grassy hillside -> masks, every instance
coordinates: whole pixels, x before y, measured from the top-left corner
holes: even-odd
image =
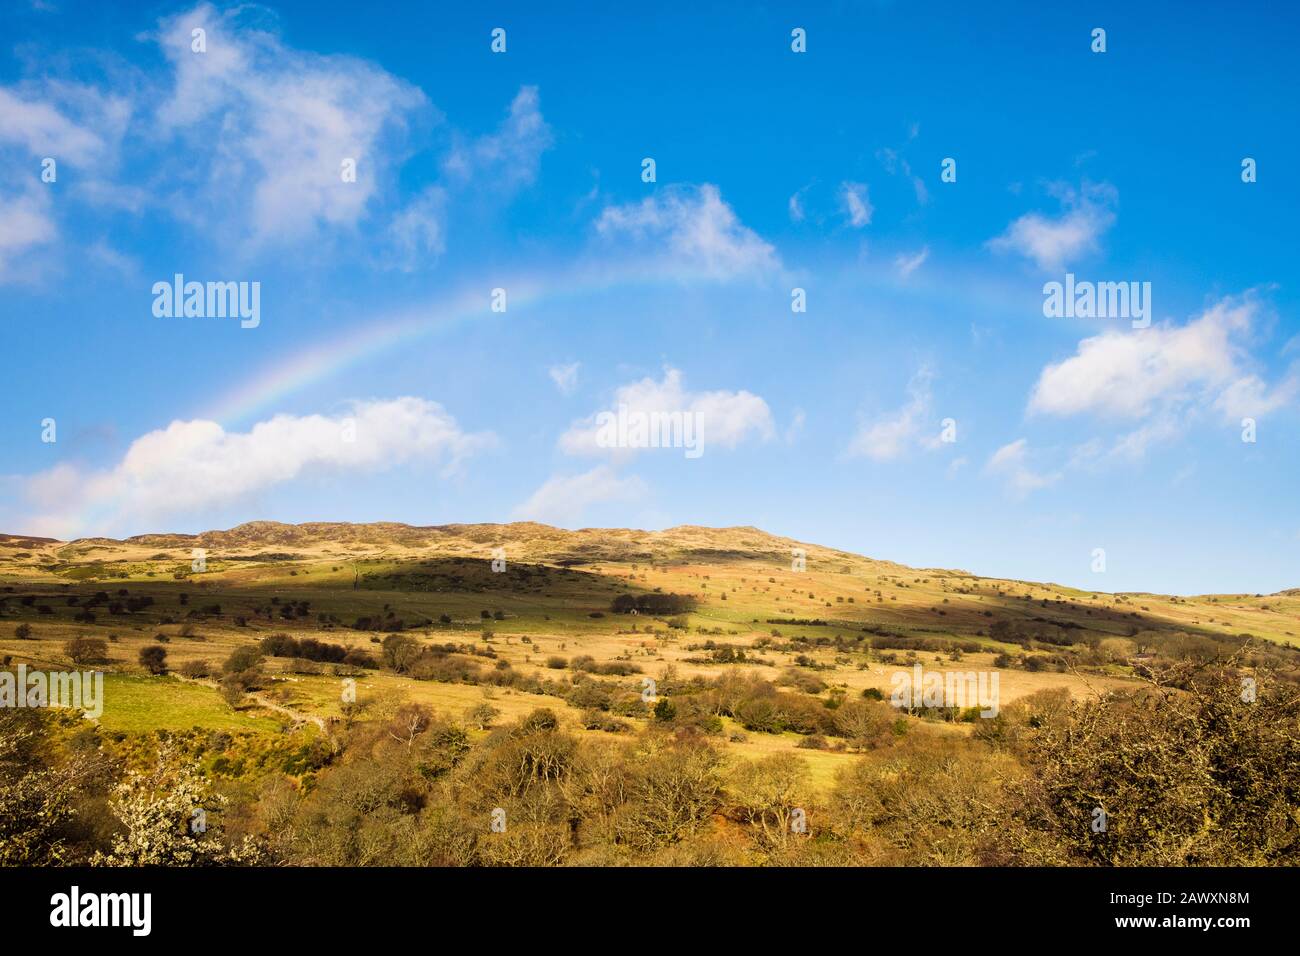
[[[139,648],[164,640],[170,670],[200,659],[217,666],[237,647],[276,633],[316,637],[368,652],[396,628],[430,644],[472,645],[521,672],[547,676],[547,658],[589,655],[598,662],[626,661],[656,679],[668,668],[683,677],[712,677],[736,667],[775,682],[797,665],[855,696],[871,686],[888,693],[897,661],[917,659],[930,666],[998,669],[1003,704],[1043,688],[1063,687],[1080,696],[1131,678],[1134,664],[1155,653],[1198,654],[1249,635],[1280,648],[1298,643],[1300,590],[1271,595],[1220,594],[1189,597],[1081,591],[1049,584],[983,578],[964,571],[913,568],[765,534],[754,528],[592,529],[570,532],[534,523],[430,526],[251,523],[224,532],[65,541],[0,536],[0,652],[12,663],[67,667],[64,645],[75,636],[98,636],[108,641],[107,669],[140,676]],[[483,695],[481,688],[375,672],[361,684],[361,695],[395,689],[437,708],[462,710]],[[292,707],[323,717],[338,716],[338,696],[270,661],[273,697]],[[616,596],[655,593],[690,595],[694,608],[683,614],[634,615],[611,612]],[[178,702],[158,684],[157,726],[172,726]],[[496,696],[508,715],[532,702],[508,690]],[[718,647],[742,649],[755,663],[728,664]],[[495,548],[505,549],[505,571],[491,570]],[[206,571],[191,570],[195,548],[205,551]],[[968,648],[955,663],[945,646],[954,641]],[[792,570],[795,548],[805,552],[806,571]],[[140,693],[119,684],[124,709]],[[21,621],[31,625],[30,639],[14,636]]]
[[[769,535],[755,528],[589,529],[573,532],[531,524],[429,526],[253,523],[225,531],[66,542],[0,535],[0,659],[6,668],[107,671],[100,746],[116,767],[144,765],[177,747],[246,806],[259,787],[287,787],[310,805],[318,776],[341,787],[361,740],[413,742],[416,732],[448,767],[465,765],[461,745],[444,754],[429,739],[497,749],[535,725],[595,752],[659,753],[663,732],[707,741],[707,752],[743,778],[747,767],[797,767],[805,803],[835,806],[847,785],[877,793],[914,773],[946,774],[944,760],[961,758],[963,802],[991,799],[1023,774],[1022,732],[969,706],[888,706],[898,676],[920,664],[928,672],[998,675],[1000,709],[1041,730],[1063,700],[1086,704],[1136,691],[1164,667],[1212,665],[1229,669],[1263,668],[1286,684],[1300,681],[1300,592],[1172,596],[1080,590],[1047,584],[985,578],[965,571],[913,568]],[[951,858],[933,847],[936,861],[973,862],[974,844],[964,838]],[[425,788],[443,772],[418,762],[406,771]],[[611,830],[600,846],[626,847],[628,839]],[[285,859],[322,860],[298,846]],[[252,833],[267,832],[261,818],[241,823]],[[903,844],[878,851],[891,863]],[[76,753],[71,737],[57,752]]]

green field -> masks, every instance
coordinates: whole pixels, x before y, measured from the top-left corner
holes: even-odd
[[[269,718],[254,711],[234,711],[220,696],[214,688],[183,682],[173,678],[110,673],[105,675],[103,713],[99,719],[100,725],[108,732],[137,733],[158,730],[181,731],[195,729],[268,733],[280,733],[281,721]]]

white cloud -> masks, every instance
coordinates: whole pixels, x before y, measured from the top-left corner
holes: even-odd
[[[0,143],[19,146],[30,156],[42,158],[50,157],[61,163],[90,164],[102,159],[110,152],[110,137],[115,130],[118,134],[130,111],[124,100],[100,96],[90,88],[65,84],[47,83],[39,89],[0,88]],[[77,103],[85,107],[107,128],[103,133],[82,124],[93,118],[88,116],[77,122],[69,115]]]
[[[883,148],[877,151],[877,158],[890,175],[902,175],[910,181],[913,187],[918,204],[923,205],[928,204],[929,194],[925,182],[921,177],[915,175],[907,159],[897,150],[890,148]],[[914,139],[917,133],[913,132],[909,139]]]
[[[384,265],[407,272],[432,264],[439,258],[445,248],[445,211],[447,199],[446,191],[440,186],[429,186],[395,214],[385,233],[389,251],[384,260]]]
[[[444,162],[444,170],[454,178],[468,180],[477,178],[489,185],[494,193],[533,182],[539,170],[541,156],[553,143],[552,131],[540,112],[540,99],[537,86],[523,86],[510,105],[508,115],[496,132],[469,142],[457,141]]]
[[[192,147],[184,153],[187,173],[206,198],[209,215],[233,214],[253,243],[310,237],[322,228],[352,225],[364,215],[382,175],[401,158],[399,145],[390,134],[403,132],[416,111],[428,106],[424,95],[416,88],[369,63],[349,56],[328,56],[286,47],[274,34],[249,22],[260,14],[256,7],[241,6],[222,12],[205,2],[188,12],[161,21],[156,38],[173,70],[173,87],[155,113],[161,135],[186,137]],[[206,53],[191,50],[191,30],[206,30]],[[344,159],[356,159],[356,182],[343,182],[341,172]],[[189,188],[180,199],[182,209],[196,200]]]
[[[846,453],[852,457],[867,457],[877,461],[888,461],[898,458],[911,447],[922,441],[923,426],[930,419],[932,402],[930,385],[934,375],[928,366],[922,366],[914,375],[908,385],[909,401],[894,413],[870,423],[862,423],[851,441]]]
[[[1295,404],[1300,394],[1300,376],[1293,370],[1283,380],[1272,386],[1256,375],[1248,374],[1233,381],[1215,398],[1214,405],[1228,420],[1238,420],[1244,417],[1258,418],[1289,405]]]
[[[789,217],[792,222],[801,222],[805,220],[806,216],[802,201],[803,194],[808,187],[805,186],[790,196],[788,200],[788,211]]]
[[[580,368],[580,363],[575,361],[571,363],[553,365],[548,370],[549,375],[561,393],[567,395],[572,394],[577,387]]]
[[[514,510],[515,517],[572,527],[592,505],[609,502],[630,502],[642,499],[648,491],[645,483],[636,476],[622,478],[608,465],[600,465],[590,471],[574,476],[555,476],[548,480],[523,503]]]
[[[921,250],[911,255],[901,254],[896,257],[895,265],[901,277],[906,279],[928,259],[929,251],[928,246],[924,246]]]
[[[116,163],[119,144],[132,111],[127,97],[103,95],[90,86],[53,79],[43,79],[0,89],[0,165],[27,173],[20,177],[10,176],[11,187],[0,189],[0,282],[33,280],[41,273],[43,264],[28,254],[40,247],[50,246],[60,234],[51,197],[57,191],[94,200],[105,188],[104,178]],[[46,158],[55,161],[50,170],[57,178],[53,183],[43,182]]]
[[[733,448],[753,436],[766,441],[775,435],[775,426],[769,407],[762,398],[747,391],[688,392],[684,387],[682,372],[668,367],[661,381],[649,377],[617,388],[611,413],[624,409],[630,414],[663,415],[691,413],[697,425],[703,449],[714,447]],[[576,422],[561,436],[559,444],[563,451],[572,455],[603,455],[612,452],[598,443],[599,413]]]
[[[375,471],[410,462],[441,461],[447,474],[464,459],[494,442],[490,434],[466,434],[439,404],[410,396],[393,400],[356,402],[347,414],[333,417],[280,415],[256,424],[246,432],[229,432],[210,420],[177,421],[134,440],[118,465],[103,471],[83,471],[66,465],[30,478],[26,496],[47,512],[34,520],[32,527],[60,537],[135,524],[148,526],[165,517],[238,501],[252,494],[325,469]],[[95,528],[83,527],[89,514],[95,515]],[[350,423],[354,440],[346,440]]]
[[[137,259],[113,247],[106,240],[100,239],[88,245],[85,250],[86,260],[99,265],[117,274],[127,281],[138,281],[141,271],[140,265]]]
[[[1058,185],[1051,190],[1063,206],[1059,217],[1051,218],[1036,212],[1024,215],[1012,222],[1003,234],[988,243],[994,251],[1012,251],[1034,261],[1043,270],[1056,271],[1073,266],[1079,258],[1096,250],[1099,238],[1114,223],[1117,192],[1110,184],[1085,184],[1077,190]]]
[[[57,238],[58,230],[53,218],[47,189],[38,183],[8,194],[0,191],[0,283],[24,277],[25,271],[19,267],[25,254],[38,247],[47,245]]]
[[[868,186],[862,183],[844,182],[841,186],[841,201],[851,226],[855,228],[861,228],[871,223],[874,210],[868,196]]]
[[[721,199],[719,188],[709,183],[698,186],[668,186],[656,194],[637,203],[606,207],[596,221],[596,231],[603,239],[612,242],[622,241],[631,244],[627,251],[651,265],[665,266],[680,275],[701,273],[708,278],[721,279],[771,272],[781,267],[774,247],[741,223],[733,209]]]
[[[1246,342],[1261,308],[1252,295],[1241,298],[1224,298],[1183,326],[1155,325],[1145,330],[1109,330],[1081,341],[1074,356],[1044,368],[1032,393],[1028,409],[1035,414],[1066,415],[1095,412],[1118,418],[1139,419],[1172,407],[1215,407],[1228,418],[1266,414],[1295,399],[1298,383],[1294,376],[1272,388],[1247,368]]]
[[[786,443],[790,444],[797,440],[802,433],[806,424],[806,413],[801,409],[796,409],[793,414],[789,425],[785,430],[783,438]]]
[[[1150,446],[1175,439],[1181,436],[1188,424],[1187,419],[1170,414],[1162,414],[1151,421],[1119,437],[1109,451],[1107,456],[1133,460],[1142,458]]]
[[[1022,438],[1001,447],[990,458],[986,465],[986,471],[1004,478],[1013,492],[1021,496],[1055,483],[1061,477],[1060,473],[1042,473],[1034,471],[1028,464],[1028,449],[1027,440]]]

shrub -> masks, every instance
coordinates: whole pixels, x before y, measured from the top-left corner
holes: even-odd
[[[408,672],[421,655],[423,650],[420,644],[413,638],[403,635],[393,634],[383,640],[382,645],[383,660],[386,665],[399,673],[404,673]]]
[[[78,637],[68,641],[64,646],[65,652],[73,663],[80,664],[86,664],[100,662],[106,660],[107,646],[106,640],[95,638]]]
[[[629,730],[629,725],[625,722],[617,719],[595,708],[584,710],[581,715],[580,720],[583,727],[588,730],[598,730],[610,733],[620,733]]]
[[[192,679],[200,679],[209,677],[211,673],[211,669],[207,660],[192,660],[184,662],[179,669],[179,673],[183,676]]]
[[[150,645],[140,649],[138,657],[139,662],[150,674],[157,675],[166,674],[166,668],[167,649],[159,645]]]
[[[18,625],[15,630],[15,637],[18,639],[30,639],[32,634],[32,629],[30,624],[23,622]]]
[[[722,756],[704,741],[684,739],[642,757],[632,763],[627,789],[630,800],[618,823],[620,839],[637,850],[651,850],[685,839],[705,825],[720,803]]]
[[[662,722],[670,722],[676,717],[676,708],[670,700],[665,697],[659,699],[656,704],[653,711],[655,720]]]
[[[465,713],[466,722],[480,730],[487,730],[500,714],[499,709],[484,701],[467,709]]]
[[[258,647],[251,645],[245,645],[235,648],[223,664],[222,671],[227,674],[233,674],[249,670],[260,666],[262,662],[262,654]]]
[[[219,691],[224,700],[234,709],[243,700],[246,690],[244,684],[239,680],[237,675],[229,675],[220,682]]]
[[[236,648],[222,665],[222,670],[224,675],[223,686],[229,683],[237,684],[243,692],[249,690],[257,686],[261,679],[262,654],[256,645],[245,645]]]
[[[1054,719],[1031,722],[1024,761],[1030,772],[1012,790],[1013,825],[1007,834],[1021,861],[1037,865],[1164,866],[1281,866],[1300,859],[1300,835],[1293,824],[1296,794],[1300,792],[1300,741],[1294,731],[1300,716],[1300,692],[1263,671],[1254,672],[1260,687],[1252,702],[1243,702],[1241,674],[1234,666],[1206,670],[1192,661],[1164,669],[1146,689],[1113,691],[1101,700],[1065,703]],[[1099,805],[1108,813],[1107,830],[1095,834],[1088,825]]]
[[[835,711],[833,719],[833,732],[844,738],[856,749],[873,749],[893,743],[892,727],[898,714],[888,705],[873,701],[848,701]]]
[[[648,593],[639,595],[620,594],[611,602],[610,610],[616,613],[628,614],[634,610],[642,614],[660,615],[679,614],[693,610],[696,604],[695,599],[689,596],[669,593]]]

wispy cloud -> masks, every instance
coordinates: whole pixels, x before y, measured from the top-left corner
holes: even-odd
[[[452,179],[464,181],[475,180],[490,184],[495,194],[535,181],[542,154],[553,145],[553,134],[540,109],[540,96],[537,86],[523,86],[510,105],[507,115],[496,132],[468,140],[458,134],[452,149],[444,161],[444,169]]]
[[[925,246],[914,254],[899,254],[895,260],[895,266],[901,278],[907,278],[922,265],[927,261],[929,254],[929,246]]]
[[[99,201],[106,194],[106,180],[117,164],[122,138],[132,111],[128,97],[105,94],[88,85],[43,77],[0,89],[0,162],[10,169],[26,169],[30,175],[6,177],[8,184],[0,187],[0,283],[35,281],[47,271],[46,255],[61,237],[53,196],[56,190],[64,195]]]
[[[371,63],[353,57],[319,54],[289,47],[266,27],[264,11],[244,6],[222,11],[206,3],[162,21],[155,36],[172,71],[170,92],[156,109],[157,128],[164,138],[178,137],[191,146],[173,173],[190,181],[178,208],[204,203],[204,223],[220,208],[227,222],[234,220],[242,237],[255,245],[308,238],[324,229],[353,225],[365,215],[382,181],[403,154],[401,139],[417,112],[430,107],[422,91]],[[206,30],[206,53],[193,50],[193,30]],[[344,181],[343,161],[356,161],[355,182]]]
[[[605,242],[620,245],[624,255],[633,255],[648,269],[656,268],[684,278],[700,275],[714,279],[770,275],[782,267],[774,247],[741,222],[732,207],[723,200],[719,188],[709,183],[698,186],[670,186],[639,202],[605,207],[596,222],[596,231]]]
[[[580,363],[575,361],[571,363],[553,365],[548,370],[548,374],[560,392],[566,395],[572,394],[577,388],[580,367]]]
[[[913,188],[918,204],[923,205],[927,204],[929,200],[929,194],[928,189],[923,179],[915,174],[907,158],[902,155],[901,151],[886,147],[877,151],[877,157],[887,172],[891,175],[902,175],[910,182]],[[915,138],[914,131],[910,138]]]
[[[871,223],[874,212],[874,208],[869,199],[867,184],[852,182],[844,182],[841,186],[840,194],[841,204],[852,228],[863,228]]]
[[[587,472],[570,476],[553,476],[513,511],[516,518],[540,521],[570,527],[576,524],[592,505],[611,502],[628,503],[643,500],[648,490],[646,485],[638,476],[620,477],[610,465],[600,465]]]
[[[31,279],[33,271],[23,268],[25,255],[33,250],[52,243],[59,233],[53,217],[48,191],[38,184],[30,184],[14,189],[0,189],[0,282],[6,282],[25,277]]]
[[[445,249],[447,193],[443,186],[429,186],[396,212],[386,232],[386,253],[382,261],[387,267],[409,272],[436,262]]]
[[[922,366],[913,376],[908,385],[909,401],[895,412],[869,422],[863,422],[851,440],[846,453],[851,457],[864,457],[883,462],[901,457],[905,452],[923,442],[924,427],[931,417],[933,372],[929,366]]]
[[[1077,189],[1059,184],[1053,185],[1049,191],[1061,202],[1062,212],[1054,218],[1037,212],[1025,214],[1012,222],[1004,233],[987,244],[995,251],[1017,253],[1031,260],[1043,271],[1056,271],[1073,266],[1080,258],[1097,250],[1100,237],[1115,223],[1118,194],[1114,187],[1104,183],[1097,184],[1085,183]]]
[[[1022,438],[1000,447],[989,459],[985,467],[987,473],[1001,477],[1007,482],[1008,489],[1019,497],[1056,483],[1061,477],[1061,472],[1040,472],[1030,466],[1028,444],[1026,439]]]
[[[806,212],[803,202],[803,197],[812,184],[799,189],[789,197],[787,204],[789,218],[793,222],[803,222],[806,218]]]

